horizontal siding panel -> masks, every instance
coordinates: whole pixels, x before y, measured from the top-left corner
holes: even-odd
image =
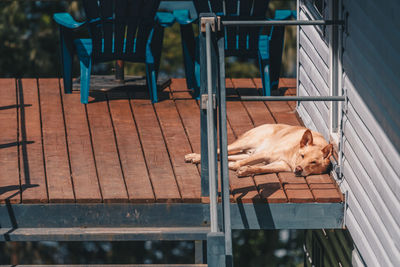
[[[373,181],[377,189],[386,200],[387,206],[398,209],[398,222],[400,225],[400,211],[399,206],[392,206],[399,203],[400,199],[400,179],[396,175],[389,164],[385,160],[381,151],[361,120],[358,116],[353,106],[349,103],[348,108],[347,117],[348,119],[344,125],[344,133],[347,138],[352,141],[353,145],[357,150],[356,152],[359,157],[365,161],[363,165],[365,169],[369,174]],[[382,175],[383,172],[387,173],[389,175]]]
[[[330,94],[321,93],[318,89],[319,85],[317,79],[309,77],[310,73],[310,71],[304,68],[303,67],[303,66],[307,66],[307,64],[305,65],[300,65],[299,70],[299,84],[303,85],[307,95],[314,96],[324,95],[325,96]],[[329,112],[328,103],[325,101],[317,101],[313,103],[318,107],[318,109],[322,115],[325,119],[325,123],[328,124],[329,118]],[[300,55],[300,59],[304,56]],[[313,68],[308,68],[311,69]],[[311,74],[312,76],[312,71]]]
[[[400,229],[394,218],[399,219],[397,215],[399,211],[398,210],[399,202],[397,201],[387,206],[385,204],[368,175],[359,161],[358,161],[356,153],[353,149],[347,138],[344,144],[344,149],[348,163],[351,168],[354,175],[350,181],[348,176],[347,179],[350,186],[350,190],[355,194],[362,206],[369,210],[372,210],[369,215],[374,214],[378,216],[367,216],[370,218],[375,218],[371,220],[372,224],[378,233],[383,232],[384,234],[380,236],[380,240],[386,240],[398,249],[400,248]]]
[[[395,95],[398,90],[400,83],[392,83],[388,86],[385,86],[385,78],[377,75],[376,70],[376,66],[373,66],[372,63],[367,61],[364,50],[350,39],[347,42],[346,46],[347,50],[343,58],[343,65],[347,75],[345,78],[351,80],[352,84],[356,87],[358,92],[371,111],[375,118],[379,121],[381,126],[385,131],[398,151],[400,151],[400,121],[398,117],[400,113],[400,104],[398,99]]]
[[[351,234],[353,239],[365,262],[367,266],[377,266],[375,267],[382,266],[378,260],[380,258],[375,255],[375,251],[371,248],[370,244],[365,235],[361,229],[351,210],[348,209],[347,212],[346,219],[347,221],[346,225],[348,229]]]
[[[329,66],[329,49],[326,43],[322,40],[320,35],[314,26],[300,26],[300,31],[301,33],[306,35],[315,48],[316,51],[321,58],[324,62],[326,66]],[[302,20],[309,20],[310,18],[302,11],[300,11],[300,14],[299,19]]]
[[[384,92],[383,96],[392,96],[399,101],[400,97],[400,92],[393,90],[400,82],[400,69],[397,69],[400,55],[393,53],[391,55],[391,60],[396,60],[397,65],[392,63],[391,65],[389,60],[383,59],[381,53],[378,48],[374,47],[374,44],[378,42],[382,43],[386,43],[383,38],[377,39],[371,38],[372,34],[363,32],[364,28],[369,30],[365,25],[362,27],[357,27],[357,24],[352,26],[349,21],[349,31],[352,38],[346,37],[344,43],[344,56],[348,56],[351,62],[355,61],[364,65],[358,65],[357,69],[353,70],[358,72],[362,77],[366,79],[368,83],[371,87]],[[371,75],[369,76],[365,76],[367,70]],[[344,68],[347,70],[345,65]]]
[[[303,49],[300,49],[299,52],[300,68],[304,68],[303,69],[309,78],[310,81],[315,85],[315,89],[318,93],[320,95],[329,95],[329,87],[325,82],[323,78],[320,74],[317,69],[317,66],[314,65],[310,58],[307,54]]]
[[[299,105],[297,108],[297,111],[303,122],[306,127],[314,131],[319,131],[315,125],[312,118],[310,116],[307,112],[303,105]]]
[[[329,83],[329,72],[328,65],[326,64],[318,53],[315,53],[316,49],[307,36],[302,29],[301,31],[300,29],[300,38],[299,36],[300,49],[304,49],[305,52],[308,56],[319,73],[323,79],[327,87],[328,87]],[[302,58],[299,62],[303,62]]]
[[[311,102],[301,102],[300,105],[304,107],[306,112],[310,115],[313,122],[316,127],[316,130],[320,132],[324,137],[327,140],[329,140],[329,129],[324,119],[320,113],[319,112],[315,104]],[[299,95],[307,95],[307,92],[302,84],[299,84]]]
[[[378,252],[377,256],[384,265],[381,266],[400,266],[400,254],[398,249],[395,245],[391,236],[382,225],[382,221],[377,212],[372,205],[371,201],[375,201],[368,198],[367,195],[355,174],[355,170],[352,169],[352,163],[345,158],[343,172],[346,177],[350,190],[349,190],[347,202],[359,225],[363,231],[371,247]],[[397,261],[399,265],[392,265],[392,263],[396,263]],[[358,247],[357,240],[353,238]]]
[[[400,27],[389,27],[397,21],[399,24],[399,16],[397,15],[395,19],[390,19],[387,13],[382,12],[383,7],[390,6],[393,1],[386,1],[384,5],[380,5],[376,0],[366,0],[361,2],[353,1],[346,3],[346,10],[350,13],[348,27],[350,35],[353,35],[352,26],[354,30],[364,35],[369,42],[365,44],[355,36],[351,38],[360,41],[361,45],[367,45],[366,47],[370,48],[371,54],[368,54],[369,57],[375,57],[379,60],[372,60],[381,65],[376,68],[383,76],[381,77],[390,76],[395,79],[399,79],[400,75],[400,69],[398,69],[398,60],[400,57],[400,52],[398,48],[400,44]],[[379,68],[384,67],[384,69]]]
[[[388,179],[394,179],[398,180],[400,176],[400,155],[393,146],[392,142],[386,134],[368,107],[359,95],[353,85],[348,79],[344,79],[344,85],[347,90],[348,97],[351,104],[354,108],[358,117],[354,118],[352,124],[358,124],[357,127],[362,127],[363,130],[358,133],[363,136],[363,140],[368,140],[369,147],[372,151],[376,151],[379,153],[371,153],[381,172]],[[390,167],[386,166],[389,162]],[[392,170],[396,173],[394,175]]]
[[[381,117],[388,121],[388,124],[395,126],[397,131],[400,124],[393,119],[400,113],[399,101],[393,93],[395,92],[394,88],[397,88],[400,83],[396,84],[391,84],[390,87],[385,87],[383,78],[377,76],[375,67],[369,62],[367,60],[361,48],[351,41],[348,41],[347,48],[348,48],[347,52],[343,54],[343,67],[347,75],[347,78],[351,80],[356,87],[363,98],[369,105],[371,110],[378,113]],[[384,106],[386,109],[382,110]]]

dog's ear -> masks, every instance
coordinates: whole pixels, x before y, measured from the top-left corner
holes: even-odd
[[[325,146],[322,150],[323,155],[324,159],[328,158],[332,155],[333,151],[333,145],[331,144],[329,144]]]
[[[308,128],[304,133],[300,142],[300,148],[303,148],[305,146],[314,144],[313,143],[313,137],[311,132]]]

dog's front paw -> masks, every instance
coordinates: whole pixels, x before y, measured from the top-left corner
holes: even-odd
[[[236,172],[238,177],[243,177],[248,176],[252,174],[251,167],[252,166],[243,166],[239,168]]]
[[[228,163],[228,167],[231,171],[232,170],[236,171],[239,167],[236,163],[237,162],[230,162]]]
[[[195,153],[191,153],[186,155],[185,156],[185,162],[190,163],[191,163],[195,164],[200,163],[201,159],[201,158],[200,154]]]

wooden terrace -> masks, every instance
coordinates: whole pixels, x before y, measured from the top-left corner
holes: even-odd
[[[57,207],[75,207],[80,213],[95,207],[107,207],[112,213],[115,207],[144,207],[148,205],[168,208],[182,204],[192,204],[184,207],[206,207],[209,199],[201,197],[200,167],[184,162],[184,154],[200,151],[200,126],[199,103],[192,98],[184,79],[172,79],[171,84],[162,91],[160,103],[150,103],[147,89],[124,88],[117,90],[91,92],[88,105],[81,104],[79,93],[65,94],[60,79],[0,79],[0,88],[2,95],[0,99],[0,216],[1,227],[15,228],[24,224],[23,220],[29,220],[24,210],[49,209],[44,217],[57,213]],[[305,177],[296,177],[291,173],[264,174],[252,177],[238,178],[232,171],[230,178],[231,205],[236,206],[231,215],[243,218],[236,228],[278,228],[282,227],[295,228],[295,222],[287,224],[289,220],[299,217],[309,222],[313,219],[314,226],[341,227],[343,212],[342,195],[335,182],[328,174]],[[295,125],[303,124],[295,112],[295,102],[247,102],[233,101],[227,102],[228,138],[229,143],[251,128],[266,123],[285,123]],[[257,79],[227,79],[227,93],[231,95],[258,95],[261,81]],[[253,227],[251,222],[244,223],[242,211],[248,208],[255,209],[255,203],[261,207],[268,206],[274,227],[268,227],[258,218],[258,227]],[[281,226],[274,218],[274,207],[290,210],[294,207],[303,207],[306,214],[293,210],[286,215],[295,217],[283,218]],[[280,79],[279,91],[287,95],[296,95],[295,79]],[[314,222],[321,215],[321,222]]]

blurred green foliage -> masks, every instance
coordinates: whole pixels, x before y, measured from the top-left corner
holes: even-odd
[[[194,242],[156,242],[146,241],[144,242],[16,242],[0,243],[0,264],[123,264],[138,264],[142,263],[163,264],[172,263],[177,264],[194,263]],[[279,267],[298,267],[303,265],[303,253],[301,249],[303,242],[303,231],[288,230],[280,231],[265,230],[261,231],[247,230],[245,231],[233,231],[233,250],[235,266],[258,267],[264,266]]]
[[[79,1],[68,1],[64,0],[56,1],[5,0],[1,0],[0,5],[0,45],[0,77],[59,77],[61,72],[59,49],[59,39],[58,28],[51,15],[58,12],[70,12],[76,20],[82,20],[84,15]],[[165,29],[162,58],[160,70],[161,75],[171,77],[184,77],[180,32],[178,24],[174,24],[172,27]],[[282,77],[295,77],[296,46],[296,32],[295,27],[286,27],[284,55],[283,56]],[[259,77],[257,62],[246,58],[228,58],[226,62],[226,72],[228,77]],[[274,9],[295,9],[295,0],[271,0],[267,16],[272,18]],[[125,74],[136,75],[145,75],[145,70],[144,64],[136,63],[126,63]],[[96,65],[92,70],[97,74],[112,73],[113,63]],[[74,64],[74,75],[78,76],[79,71],[78,62]]]

